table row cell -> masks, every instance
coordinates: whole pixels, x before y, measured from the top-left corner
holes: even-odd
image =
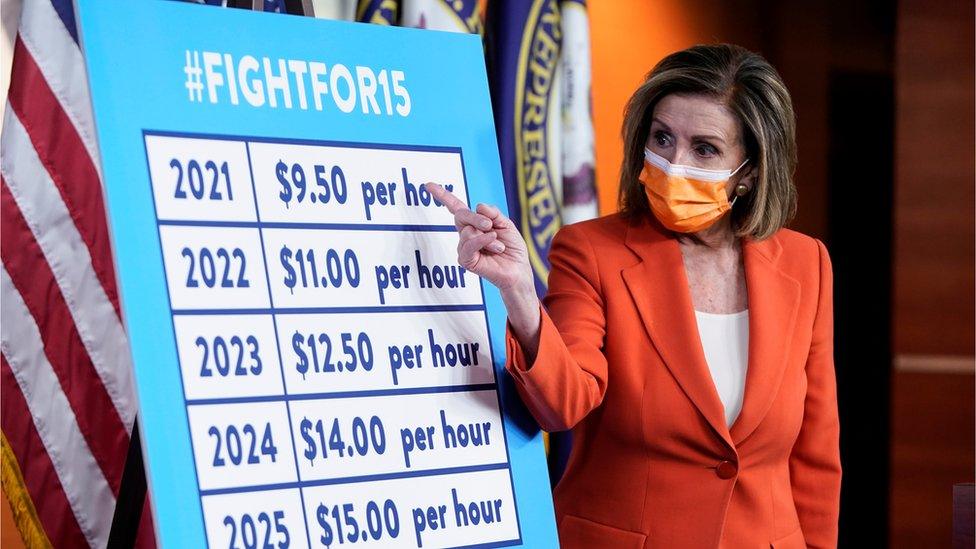
[[[466,204],[467,194],[460,151],[448,149],[408,148],[276,143],[210,138],[146,135],[145,143],[157,214],[159,220],[300,223],[321,223],[324,218],[332,223],[395,225],[428,225],[453,226],[453,216],[422,187],[428,181],[440,182]]]
[[[324,219],[336,223],[408,224],[454,226],[453,217],[422,185],[429,181],[442,183],[467,205],[467,195],[460,151],[355,147],[252,142],[248,144],[261,220],[267,222],[296,223],[317,223]]]
[[[334,401],[295,401],[290,404],[299,469],[303,481],[308,481],[434,470],[449,467],[460,467],[504,463],[507,459],[503,429],[496,390],[491,389],[483,391],[357,398]]]
[[[145,135],[145,143],[149,172],[157,218],[166,219],[225,221],[256,221],[253,189],[246,147],[243,142],[224,140]]]
[[[294,309],[461,305],[483,306],[480,278],[457,264],[457,235],[451,232],[296,229],[267,229],[224,227],[194,227],[163,225],[159,231],[171,302],[174,310],[218,310],[269,308],[268,285],[275,309]]]
[[[199,484],[202,490],[287,483],[297,481],[293,444],[290,432],[287,406],[282,402],[266,402],[262,403],[230,404],[187,407],[191,439]]]
[[[277,321],[288,394],[310,394],[352,391],[391,390],[485,384],[496,382],[485,314],[481,311],[457,311],[345,315],[325,314],[277,315]]]
[[[176,342],[186,400],[246,398],[294,395],[318,395],[370,391],[391,391],[491,384],[496,380],[485,314],[481,311],[435,312],[357,314],[223,315],[178,315],[174,317]]]
[[[257,229],[235,228],[205,228],[162,226],[159,231],[163,259],[172,309],[217,309],[270,308],[267,276],[263,256],[260,233]]]
[[[229,489],[287,483],[333,481],[340,483],[372,478],[380,479],[401,476],[414,476],[449,468],[477,467],[507,463],[505,440],[496,390],[319,400],[292,401],[287,407],[283,402],[189,405],[188,414],[201,490]]]
[[[189,316],[174,316],[175,338],[186,400],[244,397],[280,396],[285,395],[272,315]]]
[[[309,547],[309,541],[303,515],[303,508],[300,490],[296,488],[202,497],[202,507],[208,546],[214,548],[261,548],[272,547],[296,549]]]
[[[282,547],[333,547],[346,545],[400,548],[422,548],[466,547],[519,541],[521,537],[516,505],[509,469],[487,471],[375,482],[204,496],[202,502],[209,544],[214,547],[237,547],[237,539],[243,547],[261,546],[262,541]]]

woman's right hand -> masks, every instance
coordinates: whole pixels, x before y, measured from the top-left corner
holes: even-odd
[[[534,281],[524,240],[512,221],[501,213],[497,207],[480,203],[473,212],[465,204],[442,186],[435,183],[427,183],[426,188],[436,200],[443,204],[454,217],[459,236],[457,251],[459,264],[467,270],[486,279],[504,293],[532,288],[534,294]]]
[[[435,183],[426,183],[426,189],[453,214],[459,235],[458,251],[458,263],[467,270],[489,281],[499,289],[506,306],[510,322],[526,351],[533,351],[537,344],[539,327],[541,320],[533,273],[529,262],[526,244],[514,223],[495,206],[484,204],[478,204],[475,211],[470,210],[464,203],[443,187]]]

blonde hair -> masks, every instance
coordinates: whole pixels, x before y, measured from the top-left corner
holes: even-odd
[[[739,119],[747,155],[758,170],[756,183],[748,194],[738,199],[732,211],[732,225],[736,235],[761,240],[770,236],[792,219],[796,211],[797,194],[793,179],[797,158],[795,135],[795,117],[790,96],[779,74],[763,57],[744,48],[728,44],[696,46],[668,55],[654,67],[627,103],[622,130],[624,157],[620,175],[619,200],[621,212],[632,219],[652,214],[642,186],[638,179],[643,166],[644,148],[655,106],[663,97],[674,93],[703,95],[714,98],[726,105]]]

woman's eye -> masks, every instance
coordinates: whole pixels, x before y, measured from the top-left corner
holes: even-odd
[[[706,144],[701,144],[696,147],[696,152],[699,156],[706,157],[714,156],[718,151],[713,146]]]
[[[656,131],[654,135],[655,142],[658,146],[663,147],[667,146],[670,142],[670,136],[664,132],[660,131]]]

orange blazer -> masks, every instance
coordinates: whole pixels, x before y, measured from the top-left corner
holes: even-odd
[[[821,241],[784,228],[764,241],[743,240],[744,264],[750,314],[747,374],[742,412],[729,429],[703,353],[680,249],[675,239],[651,219],[630,225],[619,214],[564,227],[551,242],[549,290],[544,302],[539,349],[535,363],[528,364],[509,326],[506,365],[522,398],[540,425],[550,431],[573,429],[573,448],[565,474],[553,493],[561,547],[568,549],[619,548],[795,548],[836,546],[840,488],[839,429],[833,356],[832,275],[829,256]]]

